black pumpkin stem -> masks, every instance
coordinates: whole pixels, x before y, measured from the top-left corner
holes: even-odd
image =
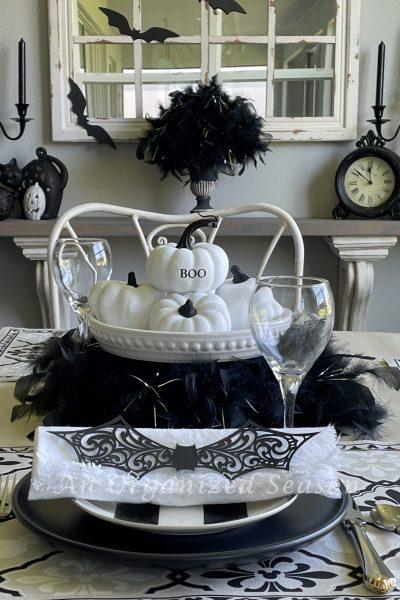
[[[176,248],[181,249],[181,248],[192,249],[190,241],[191,236],[197,229],[211,225],[216,228],[218,221],[217,217],[213,216],[213,217],[202,219],[189,224],[183,232],[181,237],[176,247]]]
[[[233,265],[230,270],[233,276],[232,284],[238,284],[243,283],[248,280],[249,280],[249,277],[241,271],[241,270],[237,265]]]
[[[197,312],[193,304],[192,300],[188,299],[185,304],[180,307],[179,306],[178,312],[180,315],[186,318],[191,318],[195,316],[196,316]]]
[[[134,272],[133,271],[128,274],[128,280],[127,285],[128,285],[138,289],[139,285],[137,282],[136,276]]]

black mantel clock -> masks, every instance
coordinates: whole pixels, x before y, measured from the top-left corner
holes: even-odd
[[[385,107],[383,103],[383,86],[385,47],[382,41],[379,46],[376,102],[373,108],[375,118],[368,121],[375,126],[376,133],[371,130],[356,143],[357,149],[346,156],[339,166],[335,179],[335,188],[340,203],[333,209],[333,218],[338,219],[345,219],[351,213],[357,216],[368,218],[374,218],[389,215],[396,220],[400,219],[400,157],[394,152],[385,147],[386,143],[392,141],[398,134],[400,130],[400,125],[392,138],[385,138],[382,134],[382,125],[390,121],[382,118]]]

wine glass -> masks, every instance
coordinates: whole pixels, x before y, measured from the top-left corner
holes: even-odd
[[[93,285],[100,281],[108,280],[112,272],[112,263],[111,250],[107,240],[88,238],[58,238],[53,251],[51,262],[53,275],[59,288],[67,298],[70,305],[77,316],[79,325],[77,335],[77,342],[85,343],[88,338],[88,296]]]
[[[324,350],[331,336],[335,313],[333,296],[329,282],[324,279],[300,276],[273,276],[258,278],[250,303],[250,326],[257,344],[263,356],[275,375],[280,387],[284,404],[284,427],[293,427],[296,396],[302,381],[316,360]]]

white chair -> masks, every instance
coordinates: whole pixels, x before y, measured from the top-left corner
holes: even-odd
[[[84,214],[94,212],[124,216],[130,219],[142,246],[146,258],[153,247],[153,242],[157,235],[157,243],[166,243],[166,237],[158,235],[168,229],[175,228],[184,228],[190,223],[202,217],[214,216],[218,218],[218,226],[212,229],[208,237],[201,229],[197,233],[203,241],[214,242],[222,223],[225,219],[233,216],[259,212],[268,213],[277,217],[277,230],[268,245],[257,272],[257,277],[261,276],[264,272],[268,262],[281,236],[286,228],[292,234],[294,245],[294,274],[299,276],[303,275],[304,263],[304,245],[300,231],[295,221],[286,211],[273,205],[262,203],[249,204],[237,207],[206,211],[200,215],[195,213],[177,215],[156,213],[112,205],[97,203],[87,203],[68,210],[58,218],[49,237],[48,247],[49,291],[51,316],[51,327],[60,329],[60,310],[58,289],[51,270],[51,258],[56,242],[65,230],[69,237],[78,237],[69,221]],[[226,350],[231,352],[247,344],[255,347],[250,332],[247,340],[230,340]],[[151,340],[146,337],[148,332],[144,332],[143,339],[136,339],[135,343],[140,348],[151,350]],[[148,221],[156,225],[146,236],[143,230],[140,221]],[[115,332],[107,331],[105,337],[116,340]],[[97,330],[93,333],[101,336],[104,331]],[[120,342],[123,335],[122,327],[118,337]],[[174,343],[170,342],[169,347],[173,350]],[[125,339],[125,343],[131,345],[132,342]],[[195,347],[200,349],[201,341]],[[163,334],[167,340],[169,334]],[[106,341],[103,339],[106,350]],[[151,351],[148,359],[151,359]]]

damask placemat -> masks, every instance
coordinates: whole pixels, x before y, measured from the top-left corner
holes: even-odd
[[[43,343],[52,335],[61,335],[65,332],[48,329],[29,329],[7,327],[0,329],[0,382],[9,381],[15,381],[20,377],[27,374],[31,371],[31,364],[37,357],[43,347]]]
[[[23,527],[12,515],[7,521],[0,523],[0,598],[26,598],[30,600],[58,600],[110,598],[124,600],[209,600],[309,599],[350,600],[374,596],[362,584],[362,574],[353,546],[341,527],[319,540],[300,550],[260,561],[222,567],[190,570],[143,567],[113,562],[67,550],[62,551]],[[400,444],[364,441],[344,444],[342,478],[351,491],[368,521],[368,512],[375,501],[400,504]],[[376,548],[393,572],[400,578],[400,547],[398,534],[381,531],[370,523],[368,531]],[[30,467],[32,454],[30,447],[0,448],[0,472],[24,474]],[[391,597],[399,597],[399,591],[393,591]]]

